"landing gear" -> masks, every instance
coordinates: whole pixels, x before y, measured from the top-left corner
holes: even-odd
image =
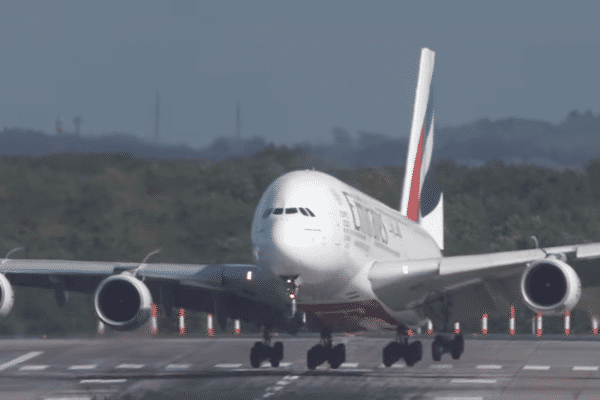
[[[461,333],[453,336],[447,335],[437,335],[432,343],[432,357],[434,361],[440,361],[442,354],[446,353],[450,353],[453,360],[458,360],[462,354],[464,350],[464,338]]]
[[[412,367],[414,364],[422,359],[422,345],[420,341],[415,341],[409,344],[407,331],[404,326],[398,326],[396,340],[389,343],[383,350],[383,363],[385,367],[389,367],[402,358],[403,358],[408,366]]]
[[[272,367],[278,367],[283,357],[283,343],[279,341],[275,342],[271,347],[271,338],[269,329],[264,328],[263,333],[263,342],[257,341],[252,348],[250,354],[250,362],[253,368],[258,368],[264,360],[269,360]]]
[[[330,329],[323,329],[321,332],[321,343],[314,346],[307,351],[307,366],[309,370],[313,370],[318,366],[322,364],[326,361],[328,361],[331,368],[336,369],[346,360],[345,344],[339,344],[335,346],[332,346],[332,334]]]

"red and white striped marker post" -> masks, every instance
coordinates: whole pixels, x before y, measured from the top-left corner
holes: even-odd
[[[103,336],[105,332],[105,325],[102,320],[98,320],[98,335]]]
[[[483,335],[487,335],[488,333],[488,314],[486,313],[484,313],[482,317],[482,333]]]
[[[515,309],[514,305],[511,305],[510,310],[509,329],[510,336],[515,334]]]
[[[240,335],[241,331],[240,321],[239,319],[235,319],[234,322],[234,331],[235,335]]]
[[[208,314],[207,317],[207,336],[211,338],[214,336],[213,322],[213,318],[212,314]]]
[[[151,312],[150,327],[150,331],[151,335],[156,335],[157,333],[157,306],[155,303],[151,303]]]
[[[598,335],[598,331],[599,321],[597,316],[592,316],[592,331],[593,335]]]
[[[185,323],[184,319],[185,315],[185,310],[182,308],[180,308],[179,315],[179,332],[180,336],[184,336],[185,334]]]
[[[434,335],[433,334],[433,325],[431,320],[428,320],[427,323],[427,334],[430,336]]]
[[[457,335],[460,334],[460,324],[457,320],[454,325],[454,328],[455,332],[453,332]]]
[[[570,310],[565,310],[564,321],[564,332],[565,336],[569,336],[570,334]]]
[[[537,337],[541,337],[542,335],[543,324],[542,315],[541,313],[538,313],[536,317],[536,335]]]

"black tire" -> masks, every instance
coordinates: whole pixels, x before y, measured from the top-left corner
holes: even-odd
[[[410,367],[414,366],[414,365],[418,360],[419,345],[417,344],[420,342],[414,342],[407,346],[407,348],[405,358],[406,365]]]
[[[307,355],[307,366],[309,370],[313,370],[324,361],[323,352],[324,354],[324,349],[322,345],[317,345],[308,350]]]
[[[403,350],[403,346],[398,343],[393,341],[386,346],[383,351],[383,364],[387,367],[389,367],[399,360],[405,355]]]
[[[283,358],[283,343],[281,342],[275,342],[272,348],[271,354],[270,361],[272,367],[279,367],[280,362]]]
[[[432,343],[432,357],[434,361],[439,361],[441,360],[442,352],[441,345],[438,340],[437,337]]]
[[[264,348],[263,344],[260,342],[256,342],[254,346],[251,348],[250,357],[250,362],[252,367],[255,368],[259,368],[262,361],[263,356]]]
[[[451,355],[454,360],[458,360],[462,354],[462,353],[464,349],[464,339],[462,335],[456,335],[451,344]]]
[[[333,348],[330,352],[330,356],[328,361],[332,369],[337,369],[345,360],[345,345],[343,344],[339,344]]]
[[[421,361],[422,359],[423,350],[422,349],[422,344],[420,341],[416,341],[415,344],[417,358],[416,361]]]

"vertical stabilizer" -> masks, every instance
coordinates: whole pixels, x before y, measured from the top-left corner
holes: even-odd
[[[420,64],[416,92],[406,165],[405,176],[403,184],[400,208],[401,213],[415,222],[419,222],[420,212],[420,198],[422,186],[430,163],[433,143],[433,112],[430,102],[430,88],[434,66],[435,52],[427,48],[423,48],[421,52]],[[427,138],[423,137],[428,132]]]

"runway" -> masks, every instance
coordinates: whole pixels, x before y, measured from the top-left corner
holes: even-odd
[[[423,360],[408,368],[402,360],[388,369],[381,364],[381,350],[392,338],[360,336],[334,337],[334,342],[346,342],[347,360],[337,371],[323,365],[313,372],[306,369],[306,351],[319,340],[317,336],[281,337],[285,347],[284,360],[278,369],[265,364],[258,369],[250,368],[249,350],[258,337],[241,336],[241,338],[101,339],[14,339],[0,340],[0,399],[93,399],[153,398],[178,399],[182,398],[257,399],[273,398],[290,399],[386,399],[390,398],[454,400],[463,399],[600,399],[600,343],[595,341],[557,340],[498,340],[494,339],[466,340],[464,353],[460,360],[452,360],[449,354],[445,354],[440,362],[432,361],[430,351],[431,338],[423,338],[424,351]]]

